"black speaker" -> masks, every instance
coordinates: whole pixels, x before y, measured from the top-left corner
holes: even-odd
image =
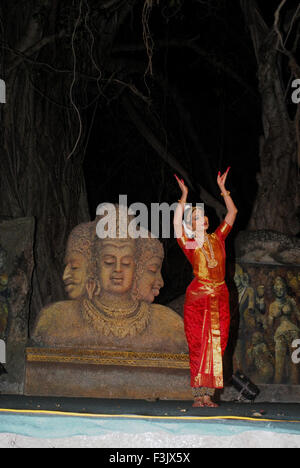
[[[232,376],[232,382],[235,389],[239,391],[239,400],[242,396],[243,397],[248,400],[254,401],[260,391],[258,387],[244,374],[239,370],[237,370]]]

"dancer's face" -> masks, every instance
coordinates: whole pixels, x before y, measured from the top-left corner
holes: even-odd
[[[208,217],[204,215],[204,213],[201,209],[197,209],[193,211],[192,218],[192,230],[195,231],[199,231],[203,229],[204,229],[205,232],[207,230],[209,226],[209,222]]]

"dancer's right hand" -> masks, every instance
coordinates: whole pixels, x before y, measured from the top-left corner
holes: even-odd
[[[188,193],[188,189],[186,185],[185,184],[183,179],[179,179],[177,175],[175,173],[174,175],[182,192],[182,195],[186,198]]]

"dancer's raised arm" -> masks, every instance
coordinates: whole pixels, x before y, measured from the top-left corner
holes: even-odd
[[[221,195],[223,196],[225,204],[227,209],[227,213],[225,218],[225,222],[231,226],[234,224],[236,217],[238,211],[230,195],[230,192],[226,190],[225,185],[226,180],[230,167],[228,167],[228,168],[224,174],[218,173],[217,182],[221,191]]]
[[[174,227],[175,233],[177,238],[181,238],[183,234],[183,228],[182,224],[184,213],[184,207],[187,200],[188,190],[182,178],[180,180],[176,174],[174,174],[175,177],[181,190],[181,197],[178,201],[178,204],[175,211],[174,216]]]

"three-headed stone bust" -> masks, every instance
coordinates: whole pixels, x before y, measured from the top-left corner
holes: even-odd
[[[44,347],[69,347],[111,349],[119,349],[131,351],[187,353],[187,346],[182,318],[170,308],[152,303],[163,285],[161,270],[164,255],[162,246],[159,240],[150,236],[133,238],[121,232],[123,228],[117,215],[116,222],[116,231],[113,236],[99,238],[96,229],[99,218],[92,222],[81,224],[73,229],[68,240],[66,252],[63,279],[69,300],[57,302],[43,308],[38,317],[31,337],[36,345]],[[126,226],[127,228],[133,217],[128,216]]]

